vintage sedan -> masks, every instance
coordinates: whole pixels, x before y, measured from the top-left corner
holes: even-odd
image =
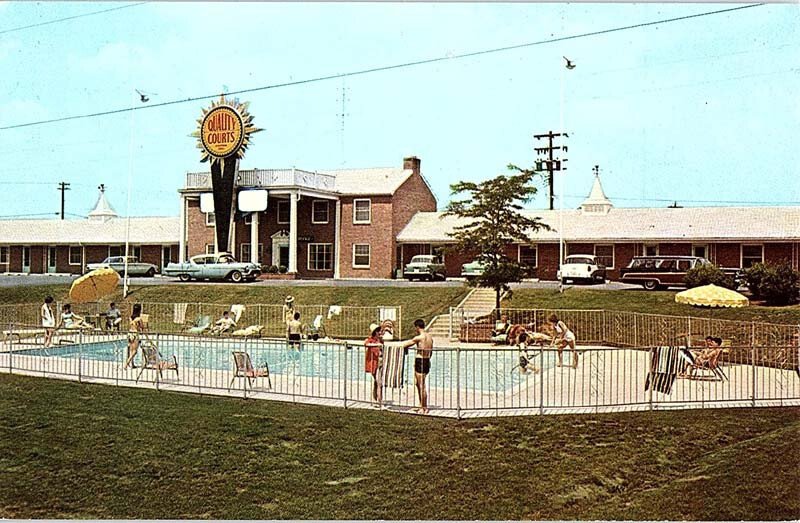
[[[462,265],[461,276],[469,280],[482,276],[486,269],[486,263],[480,260],[473,260],[473,261]]]
[[[170,263],[162,272],[167,276],[177,276],[181,281],[200,280],[229,280],[236,283],[255,280],[261,273],[259,266],[253,263],[237,262],[231,254],[227,253],[195,255],[188,262],[178,263]]]
[[[563,284],[570,280],[574,282],[581,281],[591,283],[604,283],[606,279],[606,268],[599,259],[598,257],[591,255],[571,255],[566,257],[564,262],[556,276]]]
[[[135,256],[128,256],[127,272],[131,276],[144,276],[151,277],[155,275],[157,271],[157,267],[151,263],[140,262]],[[97,263],[93,263],[87,264],[87,270],[93,270],[103,268],[111,268],[121,275],[125,275],[125,256],[107,257],[104,261]]]
[[[424,279],[430,281],[437,279],[446,280],[446,274],[445,266],[440,256],[431,255],[417,255],[412,258],[409,263],[405,265],[403,272],[403,278],[408,280],[419,279]]]

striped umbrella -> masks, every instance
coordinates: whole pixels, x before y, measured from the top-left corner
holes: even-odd
[[[690,289],[677,293],[675,297],[675,302],[694,306],[715,307],[743,307],[749,305],[749,300],[741,294],[735,291],[712,284],[707,285]]]

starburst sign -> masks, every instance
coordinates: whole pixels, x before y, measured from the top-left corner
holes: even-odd
[[[197,146],[201,151],[201,161],[205,162],[214,159],[221,159],[231,157],[242,158],[250,142],[250,135],[263,130],[253,125],[253,116],[248,113],[249,102],[240,103],[226,99],[223,95],[207,109],[203,109],[203,115],[197,120],[198,129],[191,134],[199,140]]]

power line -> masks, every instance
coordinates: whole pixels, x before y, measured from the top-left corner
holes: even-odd
[[[0,219],[6,219],[26,217],[43,216],[57,216],[60,214],[56,212],[52,212],[48,213],[34,213],[26,214],[6,215],[0,216]]]
[[[609,200],[630,201],[643,201],[667,203],[679,202],[680,203],[694,203],[717,204],[736,204],[759,205],[799,205],[800,201],[757,201],[735,200],[700,200],[676,198],[643,198],[623,197],[608,195]],[[564,197],[584,200],[587,196],[571,194]]]
[[[146,2],[138,2],[140,3],[129,4],[98,11],[90,12],[63,18],[51,20],[34,24],[7,29],[0,30],[0,35],[48,25],[59,23],[76,19],[124,9],[145,4]]]
[[[227,92],[226,95],[233,95],[244,94],[285,87],[301,85],[343,78],[412,67],[446,61],[457,60],[537,46],[647,27],[736,11],[766,5],[761,3],[741,6],[648,22],[589,32],[520,44],[453,55],[449,55],[349,72],[311,78]],[[219,93],[207,95],[190,97],[183,99],[167,101],[143,106],[138,106],[57,118],[4,126],[0,130],[7,130],[67,121],[97,117],[186,103],[216,98]]]

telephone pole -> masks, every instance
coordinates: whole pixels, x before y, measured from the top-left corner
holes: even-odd
[[[61,220],[65,220],[65,191],[69,190],[70,183],[62,182],[58,183],[58,190],[61,191],[61,213],[60,211]]]
[[[562,162],[566,162],[567,158],[560,158],[553,154],[560,150],[564,153],[568,151],[567,145],[559,146],[554,144],[554,139],[561,137],[568,138],[568,133],[554,133],[551,131],[545,134],[534,135],[535,140],[546,140],[546,146],[534,148],[539,157],[536,161],[536,170],[541,171],[546,170],[548,174],[549,200],[549,209],[554,210],[554,172],[566,170],[566,166],[562,166]]]

